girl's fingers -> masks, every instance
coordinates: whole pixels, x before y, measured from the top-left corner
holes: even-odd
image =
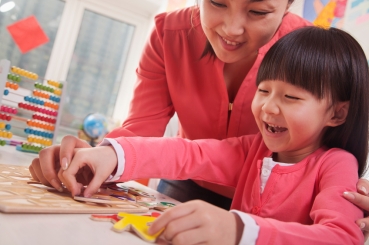
[[[77,182],[76,177],[76,176],[81,168],[82,169],[86,165],[85,161],[81,156],[80,152],[82,152],[82,149],[81,151],[76,153],[72,161],[66,170],[60,170],[59,175],[59,177],[64,184],[72,194],[73,196],[78,195],[80,194],[81,190],[81,184]]]
[[[149,229],[149,234],[155,234],[165,227],[167,227],[169,223],[175,220],[184,216],[186,216],[194,212],[193,205],[192,207],[191,202],[186,202],[188,203],[183,203],[171,208],[167,210],[153,222]]]
[[[99,190],[100,187],[103,182],[105,182],[106,178],[107,177],[103,177],[100,175],[95,175],[84,191],[84,196],[86,197],[90,197]]]
[[[173,243],[171,244],[181,245],[208,244],[208,243],[205,238],[204,235],[207,231],[202,229],[190,229],[188,230],[187,230],[178,234],[171,239],[173,240],[169,240]]]
[[[85,183],[80,183],[76,180],[79,179],[80,180],[87,176],[93,176],[91,179],[87,180],[88,184],[84,192],[84,197],[89,197],[93,194],[97,192],[102,183],[106,181],[108,177],[112,174],[117,165],[117,157],[114,148],[110,146],[100,146],[93,148],[86,148],[75,150],[75,153],[69,167],[61,173],[61,177],[63,182],[66,186],[72,193],[72,195],[78,195],[81,191],[81,186]]]
[[[91,147],[88,143],[73,136],[68,135],[64,137],[63,137],[58,154],[58,157],[63,169],[66,170],[69,166],[72,160],[74,151],[77,148],[91,148]]]
[[[196,216],[196,212],[193,212],[190,214],[179,217],[174,220],[171,221],[166,227],[163,233],[163,237],[167,240],[170,241],[174,241],[173,239],[176,237],[182,237],[182,234],[187,234],[187,232],[195,229],[198,230],[202,224],[200,219]]]

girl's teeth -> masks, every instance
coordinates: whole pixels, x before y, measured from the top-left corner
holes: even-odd
[[[278,133],[286,131],[287,129],[283,127],[273,126],[268,124],[267,126],[267,130],[272,133]]]

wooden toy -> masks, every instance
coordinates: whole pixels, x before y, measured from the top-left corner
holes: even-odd
[[[148,242],[155,242],[156,240],[163,231],[164,230],[162,230],[157,233],[153,235],[149,235],[148,233],[148,229],[151,224],[156,218],[157,217],[153,217],[143,216],[131,214],[121,212],[117,214],[119,215],[117,216],[121,217],[121,220],[115,223],[113,227],[113,230],[118,232],[129,231],[133,231],[140,237],[144,240]]]
[[[167,202],[159,202],[161,203],[156,203],[158,204],[154,206],[153,209],[164,212],[166,210],[172,207],[177,206],[175,204]]]
[[[113,223],[114,224],[119,221],[121,220],[121,218],[118,214],[110,215],[106,215],[92,214],[90,217],[90,219],[97,221],[108,221]],[[144,214],[141,216],[154,217],[159,217],[160,215],[161,214],[157,212],[153,212],[150,214]]]
[[[10,61],[6,60],[0,60],[0,146],[5,145],[15,145],[17,150],[28,152],[37,153],[44,148],[53,144],[56,139],[60,117],[61,107],[64,95],[61,91],[66,89],[66,83],[61,83],[51,80],[46,80],[44,84],[37,74],[30,72],[14,66],[10,67]],[[17,136],[21,140],[14,140]]]
[[[90,218],[91,219],[97,221],[108,221],[113,223],[114,224],[119,221],[120,221],[121,218],[116,214],[112,215],[102,215],[92,214]]]
[[[122,200],[127,200],[123,198],[119,198],[119,196],[115,195],[111,196],[111,195],[104,194],[102,195],[96,194],[88,198],[87,197],[79,196],[74,196],[74,199],[78,201],[90,202],[94,203],[109,204],[121,204],[122,202]]]
[[[0,211],[7,213],[85,213],[108,214],[121,212],[134,213],[146,213],[149,209],[139,205],[131,201],[115,199],[117,200],[114,204],[106,203],[101,203],[91,202],[91,200],[84,202],[74,200],[67,190],[61,193],[50,187],[48,187],[34,181],[31,176],[28,167],[11,165],[0,164]],[[101,200],[101,194],[99,194]]]
[[[129,200],[134,200],[138,202],[148,202],[146,203],[152,202],[156,200],[156,198],[148,193],[138,189],[132,187],[128,187],[124,186],[124,183],[110,183],[103,186],[105,187],[114,194],[121,195],[122,195]]]

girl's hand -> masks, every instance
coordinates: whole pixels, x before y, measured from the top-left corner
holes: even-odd
[[[67,166],[73,157],[74,150],[78,148],[92,148],[88,143],[73,136],[65,136],[62,140],[60,145],[51,146],[44,149],[40,151],[38,158],[34,159],[29,167],[30,172],[33,178],[38,181],[45,185],[52,186],[56,189],[62,192],[63,190],[60,180],[57,176],[58,172],[62,165]]]
[[[238,244],[240,240],[243,230],[243,224],[239,216],[217,207],[203,201],[196,200],[184,203],[167,210],[150,226],[149,231],[150,234],[154,234],[158,232],[164,227],[165,229],[161,236],[164,239],[175,245],[186,244],[186,245],[197,244]]]
[[[112,146],[101,146],[93,148],[76,149],[72,160],[67,169],[63,170],[63,165],[58,174],[58,177],[67,188],[71,192],[73,196],[80,194],[83,186],[87,184],[87,188],[85,189],[83,194],[85,197],[89,197],[93,194],[97,192],[102,183],[106,181],[109,176],[113,173],[117,165],[117,158],[115,150]]]

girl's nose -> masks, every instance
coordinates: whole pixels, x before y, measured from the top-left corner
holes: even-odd
[[[279,114],[280,110],[279,111],[279,107],[276,101],[271,98],[267,98],[269,99],[266,99],[262,107],[262,109],[265,113],[270,114]]]

